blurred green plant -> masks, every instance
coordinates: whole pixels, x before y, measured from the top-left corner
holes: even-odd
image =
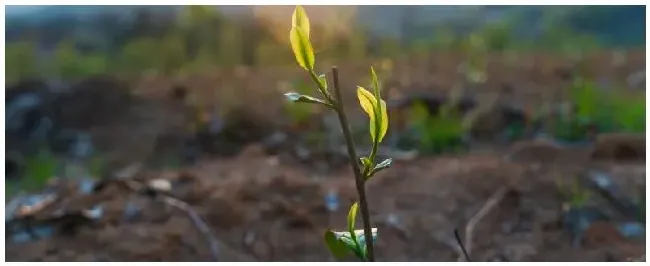
[[[237,24],[228,22],[225,22],[220,25],[218,42],[217,51],[218,63],[223,66],[235,66],[242,65],[243,61],[242,52],[242,37],[243,33],[241,28]]]
[[[104,174],[107,169],[106,168],[106,161],[104,157],[100,156],[93,156],[89,161],[87,164],[88,173],[91,177],[95,178],[99,178],[103,177]]]
[[[466,132],[463,122],[463,117],[461,117],[455,109],[448,105],[444,105],[437,115],[431,115],[423,102],[415,102],[409,111],[411,127],[404,138],[403,137],[400,145],[409,148],[416,146],[422,153],[433,154],[444,152],[454,152],[459,151],[462,147],[462,139]]]
[[[562,197],[565,203],[568,204],[571,209],[579,209],[585,207],[592,195],[588,189],[581,186],[578,178],[572,178],[570,183],[564,181],[560,178],[556,178],[556,186]]]
[[[319,104],[336,111],[345,137],[350,163],[354,173],[359,201],[353,204],[348,215],[348,230],[343,232],[328,230],[325,234],[325,241],[331,252],[337,258],[343,258],[350,252],[362,261],[375,261],[373,245],[377,235],[377,229],[371,227],[368,205],[365,189],[365,183],[377,172],[390,167],[393,159],[388,159],[376,164],[378,148],[388,129],[388,119],[386,103],[380,96],[379,81],[373,68],[371,66],[371,75],[373,82],[373,93],[360,86],[357,89],[357,96],[361,106],[369,118],[369,132],[373,145],[368,157],[357,157],[357,153],[342,99],[337,68],[332,68],[334,95],[329,92],[325,75],[319,75],[315,70],[315,56],[310,37],[310,22],[304,9],[300,6],[296,6],[292,18],[292,27],[290,31],[290,42],[297,62],[309,75],[317,86],[319,92],[324,99],[317,98],[303,94],[292,92],[284,94],[291,102],[302,103]],[[361,209],[363,224],[363,230],[355,230],[356,217],[359,207]]]
[[[617,90],[612,88],[609,89],[603,88],[595,82],[581,78],[576,78],[573,83],[569,91],[571,100],[574,110],[566,110],[570,113],[565,113],[558,119],[554,122],[554,136],[559,139],[569,141],[576,141],[585,139],[590,131],[593,127],[597,128],[598,132],[608,132],[619,131],[635,133],[645,133],[645,99],[641,97],[634,97],[626,96]]]
[[[83,54],[78,51],[73,40],[64,40],[58,44],[54,56],[52,63],[51,70],[55,76],[59,77],[65,80],[77,80],[89,76],[97,74],[107,73],[109,62],[106,54],[98,53],[93,53]]]
[[[561,116],[554,121],[554,135],[557,139],[570,142],[573,142],[586,140],[590,131],[590,124],[587,120],[579,119],[573,117]]]
[[[383,37],[379,42],[379,47],[377,54],[381,57],[395,58],[402,54],[404,54],[404,51],[400,44],[399,40],[395,38],[391,37]]]
[[[6,65],[5,75],[6,83],[13,83],[20,80],[34,77],[37,73],[37,63],[36,48],[33,42],[25,41],[19,41],[21,42],[7,43],[5,49],[5,67]]]
[[[46,185],[50,178],[54,177],[59,169],[59,161],[52,153],[46,150],[42,150],[34,155],[25,158],[22,173],[20,178],[16,180],[7,180],[6,191],[7,195],[11,195],[18,191],[27,191],[32,192],[42,188]]]
[[[431,40],[431,46],[433,50],[438,51],[450,51],[448,50],[456,51],[460,46],[458,45],[460,40],[459,36],[452,30],[447,27],[439,26],[434,29],[433,40]]]
[[[144,37],[132,41],[126,44],[123,48],[118,59],[120,67],[119,71],[124,74],[133,75],[137,75],[141,74],[145,71],[152,70],[159,70],[161,65],[162,65],[160,55],[160,47],[158,42],[156,39],[149,37]]]
[[[464,38],[460,43],[460,48],[466,58],[461,64],[461,70],[467,83],[474,84],[483,84],[487,79],[487,60],[488,50],[484,39],[477,31]]]
[[[624,97],[620,95],[613,95],[614,114],[615,120],[618,129],[625,132],[638,133],[646,133],[646,127],[645,122],[646,120],[645,97]]]
[[[490,23],[485,26],[479,30],[478,34],[483,41],[486,50],[494,52],[501,53],[507,50],[514,49],[516,44],[513,35],[513,24],[509,21],[505,20],[500,22]]]
[[[182,35],[177,32],[173,31],[167,33],[160,42],[160,54],[158,55],[160,58],[160,67],[163,74],[173,77],[178,75],[185,65],[189,60],[185,42]]]

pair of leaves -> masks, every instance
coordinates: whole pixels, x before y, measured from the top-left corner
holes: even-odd
[[[292,27],[290,31],[290,43],[296,59],[299,65],[306,70],[310,71],[314,69],[315,57],[310,38],[310,24],[309,19],[304,9],[300,6],[296,6],[292,16]]]
[[[371,74],[373,82],[373,93],[358,85],[357,96],[362,108],[367,114],[369,117],[370,133],[373,143],[377,144],[382,141],[387,132],[388,126],[388,118],[386,102],[380,98],[380,93],[378,79],[374,70],[371,66]]]
[[[326,106],[330,108],[333,108],[333,106],[325,101],[311,96],[301,94],[294,92],[287,92],[289,93],[285,93],[285,98],[286,97],[291,101],[297,103],[310,103],[321,104]]]
[[[365,173],[365,174],[364,178],[367,180],[371,177],[376,173],[391,166],[393,162],[391,158],[386,159],[380,163],[376,165],[372,166],[372,161],[370,158],[366,157],[362,157],[361,156],[360,161],[363,167],[363,169],[370,169],[369,172]]]
[[[325,241],[330,251],[335,258],[340,260],[345,258],[349,253],[353,253],[358,259],[365,261],[367,260],[367,255],[366,242],[363,228],[362,229],[354,231],[354,236],[358,242],[358,246],[354,242],[352,239],[352,235],[348,232],[340,232],[328,230],[325,234]],[[376,241],[377,235],[377,228],[372,228],[372,234],[373,242]],[[363,247],[363,249],[357,247]]]
[[[364,230],[355,230],[356,216],[358,212],[358,203],[355,202],[351,207],[349,212],[347,221],[348,227],[348,232],[331,231],[331,230],[326,231],[324,238],[329,249],[333,256],[338,259],[343,259],[351,252],[361,260],[366,261],[367,259],[367,252],[366,241],[364,233]],[[377,228],[372,228],[372,241],[376,241],[377,233]]]
[[[330,100],[324,100],[295,92],[289,92],[284,94],[287,98],[291,101],[295,103],[310,103],[321,104],[329,108],[335,109],[333,105]],[[328,97],[327,86],[327,80],[324,74],[320,74],[317,78],[314,73],[314,79],[318,84],[318,88],[322,95]]]

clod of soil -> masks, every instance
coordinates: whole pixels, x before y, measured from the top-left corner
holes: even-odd
[[[602,160],[633,161],[645,161],[645,134],[614,133],[610,133],[608,134],[601,134],[597,136],[595,148],[591,156],[593,159]]]

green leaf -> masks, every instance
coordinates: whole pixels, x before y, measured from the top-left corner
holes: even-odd
[[[381,119],[379,125],[380,130],[379,132],[380,134],[377,142],[380,143],[383,139],[387,132],[389,124],[387,109],[386,103],[384,100],[380,100],[381,103],[379,112],[381,113]]]
[[[367,113],[371,120],[372,121],[374,121],[375,117],[374,107],[376,106],[376,100],[374,96],[368,91],[364,88],[358,85],[357,94],[361,107]],[[373,130],[370,131],[373,132]]]
[[[324,101],[324,100],[313,97],[307,95],[303,95],[295,92],[287,92],[289,93],[285,93],[285,95],[290,101],[300,103],[312,103],[321,104],[326,106],[332,108],[332,105]]]
[[[293,27],[290,31],[290,40],[293,52],[297,61],[300,66],[306,70],[313,70],[315,62],[315,59],[313,49],[307,33],[303,28],[297,27]]]
[[[359,230],[355,230],[352,232],[334,232],[340,242],[345,245],[361,260],[366,261],[367,259],[367,249],[364,231],[363,228]],[[376,240],[378,235],[377,228],[371,228],[372,238],[373,244]],[[353,238],[358,240],[358,242],[353,242]]]
[[[324,88],[326,91],[328,87],[327,82],[326,76],[323,74],[322,74],[318,76],[318,80],[322,88]]]
[[[373,92],[375,96],[376,99],[381,99],[380,94],[380,90],[379,85],[378,78],[375,71],[373,67],[371,65],[371,76],[373,84]]]
[[[310,40],[310,24],[309,19],[303,7],[297,5],[292,16],[292,28],[290,32],[290,41],[295,57],[300,66],[307,70],[313,70],[315,61],[313,49]]]
[[[334,232],[339,242],[348,248],[348,250],[353,252],[356,253],[358,252],[358,246],[354,240],[352,239],[352,235],[348,232],[338,232],[336,231]],[[353,236],[357,237],[357,234]]]
[[[340,240],[336,233],[330,230],[327,230],[324,235],[324,239],[330,252],[336,259],[340,260],[344,258],[349,252],[350,251],[350,247],[346,244]]]
[[[380,143],[385,135],[387,131],[388,127],[388,117],[386,105],[385,101],[380,99],[379,102],[369,91],[362,87],[358,85],[357,94],[361,107],[367,113],[369,117],[369,121],[370,133],[373,143]],[[381,101],[381,106],[376,104]],[[382,115],[377,115],[379,113]]]
[[[373,175],[378,172],[382,170],[390,167],[392,163],[392,159],[390,158],[387,159],[376,165],[368,176],[367,178],[371,177]]]
[[[292,17],[292,27],[298,27],[304,29],[307,38],[310,38],[310,24],[309,19],[306,13],[306,12],[302,6],[298,5],[294,10]]]
[[[379,135],[377,143],[381,142],[387,131],[388,127],[388,118],[387,109],[385,101],[381,100],[380,87],[378,78],[374,69],[371,65],[371,76],[373,84],[373,90],[376,101],[382,104],[375,106],[376,113],[381,114],[380,118],[377,122],[379,130]]]
[[[348,228],[348,230],[353,238],[354,242],[356,242],[356,236],[354,235],[352,235],[354,231],[355,228],[356,216],[358,212],[358,202],[355,202],[351,207],[347,218]]]

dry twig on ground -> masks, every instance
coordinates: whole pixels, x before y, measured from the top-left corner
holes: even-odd
[[[479,211],[470,219],[465,228],[465,245],[467,256],[471,255],[473,243],[472,241],[473,237],[473,233],[476,226],[488,212],[496,206],[501,200],[505,194],[509,190],[504,186],[498,189],[487,201]],[[464,256],[460,256],[459,261],[465,260]]]

